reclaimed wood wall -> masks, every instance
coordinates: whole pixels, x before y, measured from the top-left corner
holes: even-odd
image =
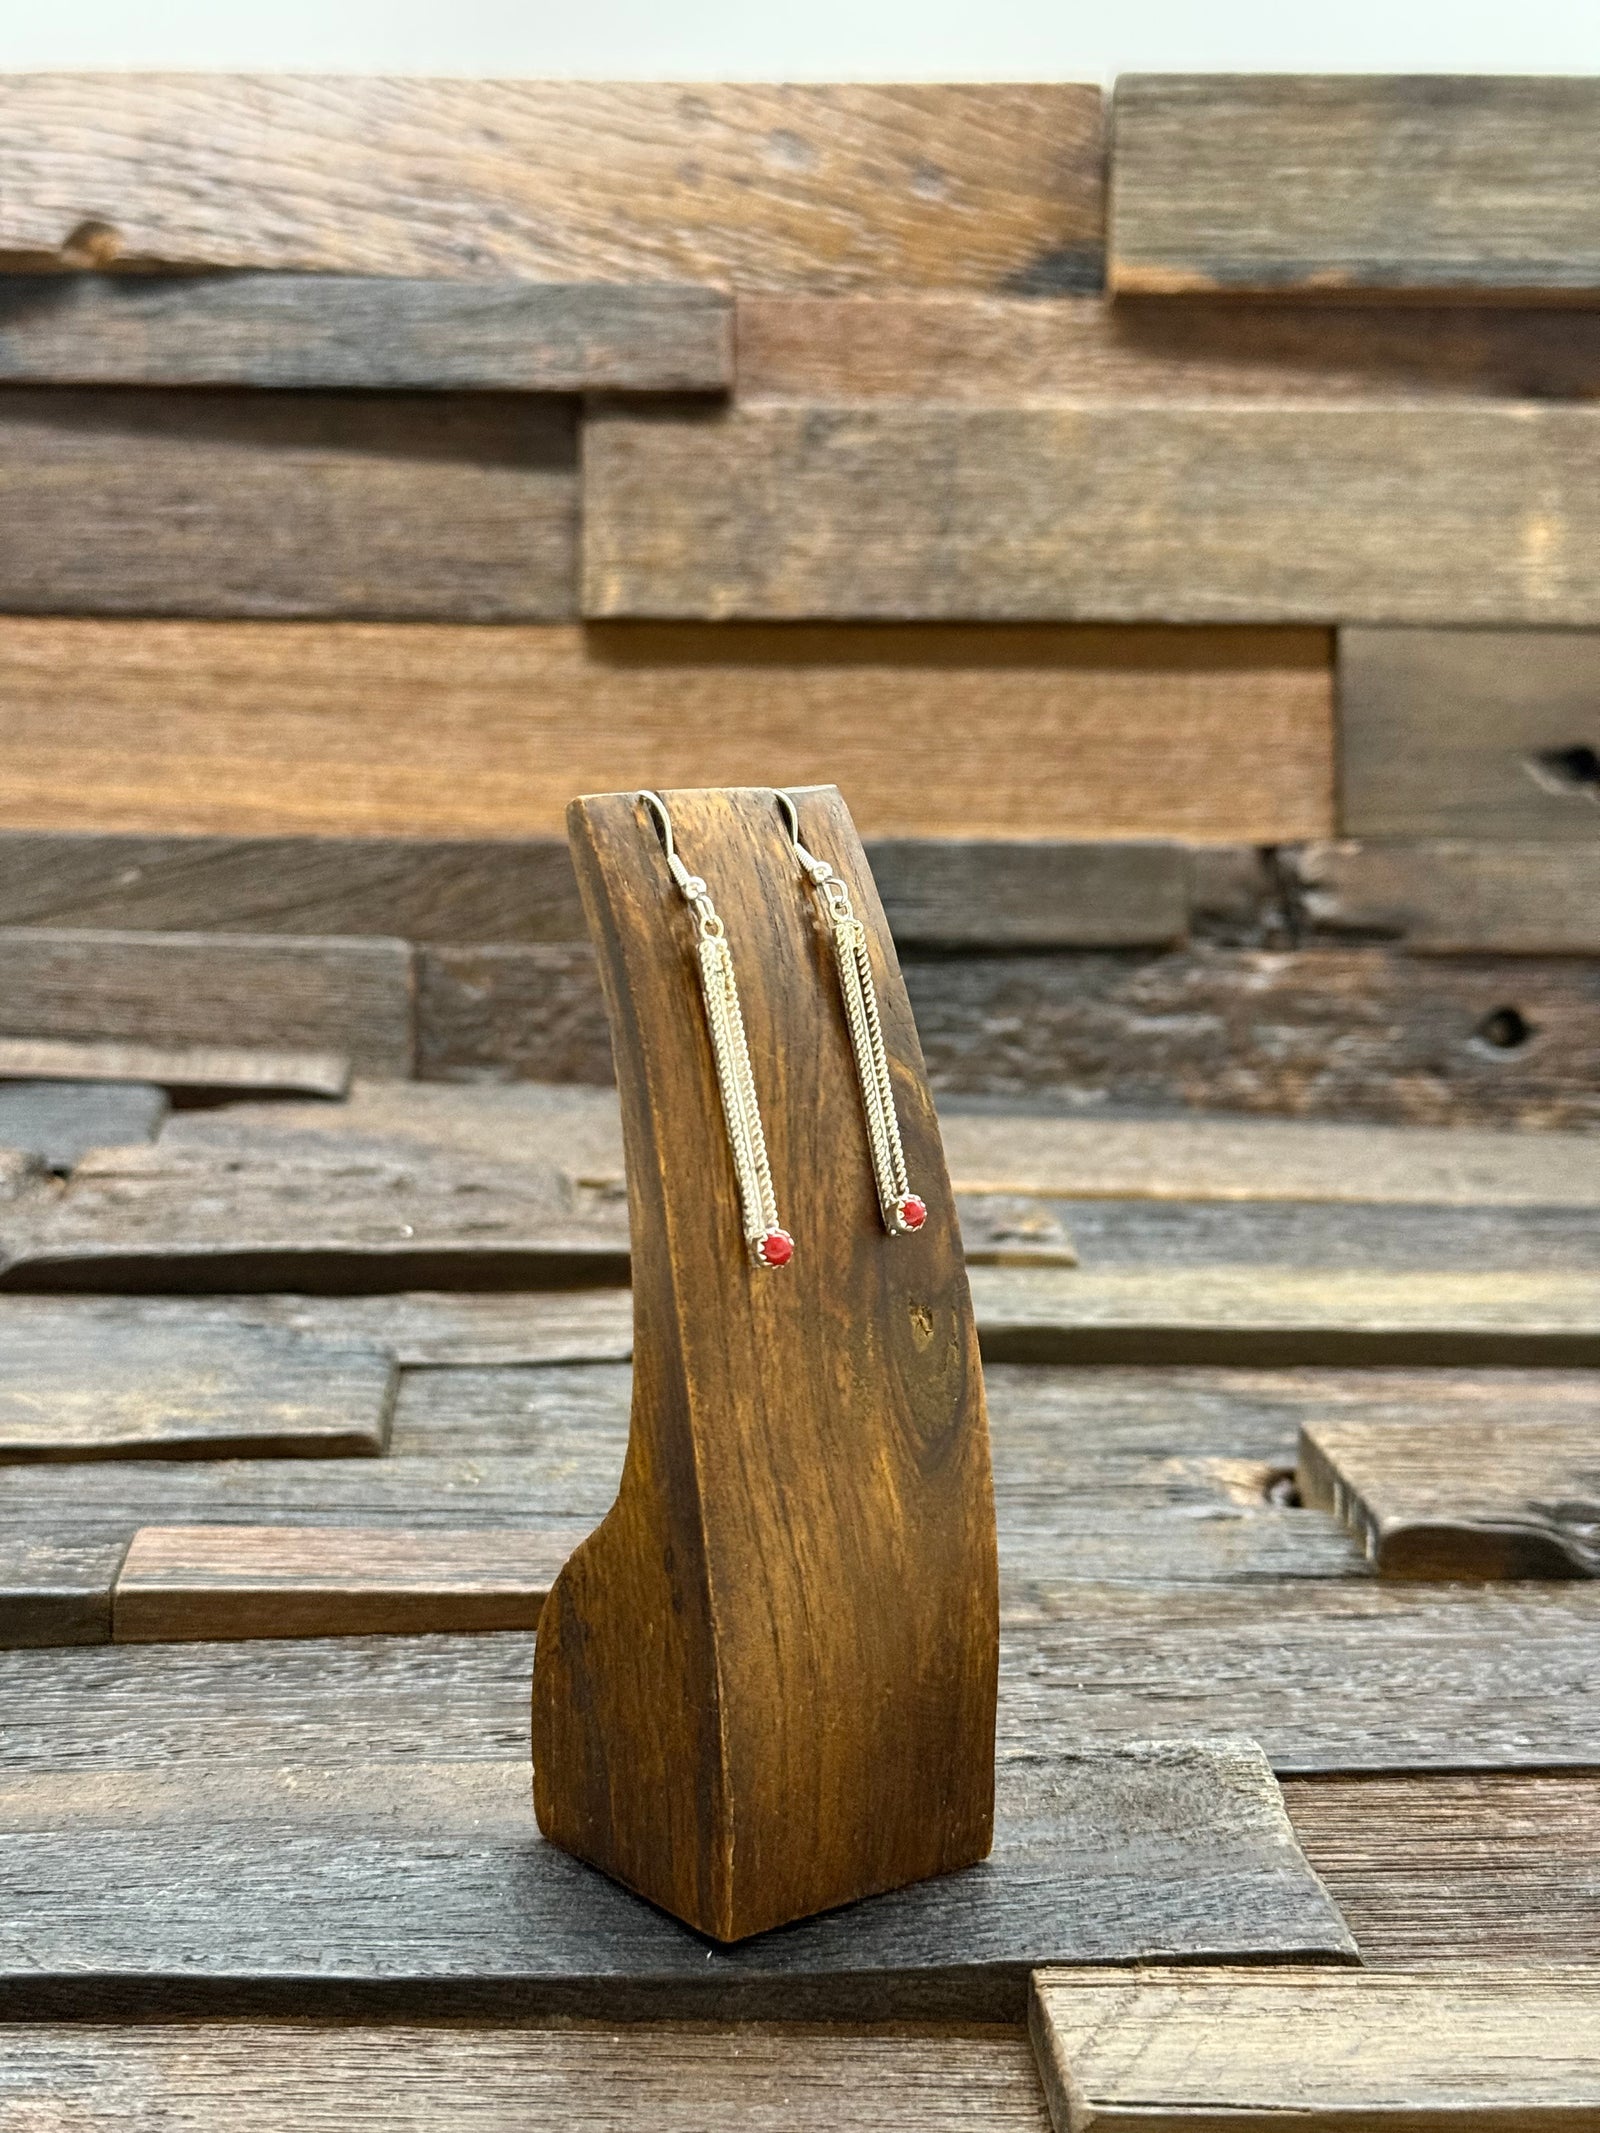
[[[1600,82],[1134,77],[1116,88],[676,86],[35,75],[0,85],[0,1038],[335,1050],[364,1072],[443,1079],[606,1079],[609,1047],[559,830],[574,792],[639,785],[837,781],[871,845],[938,1087],[989,1096],[1452,1122],[1582,1125],[1600,1116],[1600,247]]]

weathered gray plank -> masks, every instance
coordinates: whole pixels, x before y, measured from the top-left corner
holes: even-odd
[[[609,412],[587,426],[582,611],[593,618],[1352,623],[1575,625],[1600,621],[1599,413],[1589,405],[1200,406],[1132,404],[1027,407],[755,404],[728,414]]]
[[[1009,948],[1055,946],[1107,947],[1172,943],[1185,937],[1188,929],[1189,878],[1185,848],[1175,843],[895,839],[870,842],[867,851],[893,935],[900,945],[980,944]]]
[[[1085,1972],[1043,1971],[1034,1979],[1030,2026],[1058,2133],[1159,2126],[1170,2131],[1282,2127],[1287,2116],[1341,2133],[1379,2121],[1429,2129],[1566,2128],[1600,2116],[1600,1970],[1497,1970],[1489,1975],[1256,1971],[1188,1968],[1114,1979]]]
[[[108,1642],[111,1632],[113,1585],[126,1548],[126,1537],[89,1526],[81,1529],[53,1522],[47,1527],[14,1526],[0,1533],[0,1645],[10,1648],[75,1646]]]
[[[337,1051],[349,1055],[360,1072],[401,1076],[411,1071],[411,952],[404,942],[378,939],[306,939],[191,933],[162,934],[20,927],[0,930],[0,1036],[34,1039],[118,1040],[159,1047],[262,1045],[276,1051]]]
[[[6,1314],[0,1353],[0,1462],[231,1460],[242,1453],[270,1459],[317,1455],[325,1459],[380,1454],[386,1447],[398,1382],[398,1366],[391,1352],[370,1343],[267,1328],[175,1320],[160,1326],[27,1312]],[[11,1500],[27,1493],[12,1477]]]
[[[354,616],[473,621],[552,620],[573,612],[576,505],[575,436],[571,403],[539,397],[166,392],[8,387],[0,412],[0,599],[11,612],[229,617]]]
[[[66,2113],[76,2133],[126,2133],[176,2111],[233,2133],[326,2133],[366,2117],[380,2096],[385,2121],[399,2133],[451,2133],[467,2122],[475,2133],[527,2133],[531,2111],[545,2133],[632,2133],[644,2117],[655,2133],[732,2133],[733,2127],[778,2126],[798,2133],[1049,2133],[1049,2120],[1027,2039],[1020,2031],[921,2028],[911,2034],[846,2027],[783,2029],[752,2025],[567,2024],[560,2027],[406,2024],[311,2026],[304,2024],[18,2024],[0,2034],[0,2104],[25,2115]]]
[[[1600,836],[1591,843],[1477,842],[1345,843],[1304,846],[1291,857],[1299,910],[1310,932],[1322,937],[1393,940],[1414,951],[1436,953],[1554,954],[1600,956]]]
[[[37,1038],[0,1038],[0,1078],[90,1083],[143,1082],[164,1089],[255,1095],[274,1094],[336,1098],[347,1094],[352,1072],[349,1054],[280,1051],[225,1045],[167,1045]]]
[[[92,1147],[147,1143],[155,1138],[170,1108],[161,1088],[139,1083],[65,1083],[45,1080],[0,1084],[0,1143],[34,1153],[52,1170],[67,1171]]]
[[[606,1085],[613,1077],[610,1037],[592,949],[586,941],[570,944],[427,946],[417,954],[417,1072],[420,1078],[444,1081],[525,1080]]]
[[[942,1091],[1071,1104],[1111,1094],[1122,1104],[1372,1119],[1429,1126],[1487,1124],[1588,1128],[1600,1118],[1593,1061],[1600,1044],[1600,960],[1574,957],[1413,957],[1379,947],[1311,947],[1297,955],[1201,946],[1167,954],[909,955],[904,969],[934,1087]]]
[[[1000,287],[1014,282],[1030,295],[1098,285],[1103,222],[1101,95],[1097,86],[608,83],[109,73],[11,76],[0,109],[0,251],[39,263],[165,265],[559,280],[714,282],[748,288]]]
[[[1593,81],[1573,78],[1220,74],[1123,76],[1117,83],[1113,117],[1116,147],[1109,280],[1117,293],[1162,295],[1219,290],[1281,294],[1502,292],[1523,302],[1566,299],[1600,288],[1600,255],[1591,210],[1600,168],[1595,148],[1600,92]]]
[[[1347,1417],[1309,1421],[1302,1427],[1298,1463],[1299,1491],[1306,1504],[1332,1512],[1360,1540],[1380,1577],[1453,1579],[1600,1576],[1600,1390],[1588,1413],[1527,1421],[1510,1404],[1502,1417],[1443,1427],[1436,1418],[1370,1420]]]
[[[1349,630],[1340,635],[1341,827],[1351,837],[1563,842],[1593,847],[1600,824],[1600,634],[1573,631]],[[1541,517],[1539,539],[1558,530]]]
[[[133,2012],[506,2013],[839,2019],[937,2015],[1016,2020],[1030,1969],[1047,1960],[1096,1962],[1227,1955],[1352,1957],[1355,1950],[1334,1908],[1300,1856],[1266,1764],[1250,1742],[1124,1748],[1001,1766],[994,1854],[986,1864],[728,1948],[718,1948],[535,1837],[525,1763],[505,1765],[489,1811],[463,1829],[461,1811],[386,1818],[378,1802],[338,1818],[251,1802],[242,1816],[213,1797],[203,1830],[179,1789],[128,1783],[120,1806],[95,1787],[80,1818],[0,1836],[0,2004],[8,2016]]]
[[[487,390],[554,393],[720,391],[731,382],[731,306],[724,292],[694,286],[427,280],[363,276],[243,274],[119,277],[83,275],[10,276],[0,288],[0,379],[8,383],[254,388]]]

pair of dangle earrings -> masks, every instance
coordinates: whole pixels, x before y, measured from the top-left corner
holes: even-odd
[[[740,1199],[743,1234],[755,1263],[767,1267],[785,1266],[794,1255],[794,1241],[780,1222],[731,954],[723,922],[712,904],[705,881],[687,868],[676,851],[670,816],[658,793],[646,791],[639,796],[653,815],[671,875],[696,922],[698,959],[708,1030]],[[854,912],[848,889],[829,864],[809,852],[800,839],[797,807],[790,793],[776,793],[799,870],[814,893],[832,942],[844,1012],[860,1086],[865,1126],[882,1220],[891,1237],[912,1234],[925,1224],[928,1210],[909,1182],[864,926]]]

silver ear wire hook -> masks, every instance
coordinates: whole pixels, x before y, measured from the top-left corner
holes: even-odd
[[[819,889],[833,877],[833,870],[827,862],[820,860],[805,847],[800,836],[797,804],[789,791],[777,789],[774,796],[784,817],[793,850],[802,869]]]
[[[637,796],[647,807],[652,815],[672,878],[699,921],[703,935],[721,934],[722,923],[712,907],[704,879],[690,872],[676,852],[670,813],[657,791],[641,789]]]

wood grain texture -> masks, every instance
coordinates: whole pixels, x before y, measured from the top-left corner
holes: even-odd
[[[1033,295],[1098,285],[1103,219],[1099,89],[1091,86],[737,85],[110,74],[21,76],[8,83],[0,120],[7,147],[0,168],[0,250],[51,261],[89,220],[112,232],[78,242],[114,263],[627,282],[689,279],[757,288],[999,287],[1014,283]]]
[[[585,430],[582,612],[593,618],[1035,622],[1559,625],[1600,620],[1600,578],[1592,564],[1600,418],[1590,406],[1212,406],[1125,404],[1034,407],[761,403],[716,416],[681,408],[600,413]]]
[[[1330,2130],[1387,2121],[1418,2129],[1577,2128],[1600,2113],[1600,1970],[1497,1970],[1491,1974],[1269,1972],[1201,1969],[1147,1972],[1133,1979],[1043,1970],[1033,1983],[1031,2029],[1054,2122],[1061,2133],[1144,2127],[1280,2127],[1288,2115]]]
[[[112,1590],[112,1636],[122,1643],[491,1631],[534,1628],[551,1582],[586,1530],[469,1531],[171,1525],[142,1527],[133,1537]]]
[[[1030,1971],[1042,1959],[1095,1962],[1233,1955],[1352,1959],[1354,1944],[1297,1850],[1271,1772],[1249,1742],[1143,1746],[1008,1764],[1000,1777],[995,1858],[981,1871],[948,1875],[732,1948],[718,1947],[535,1837],[515,1761],[414,1772],[404,1807],[384,1773],[349,1767],[299,1801],[259,1770],[206,1786],[204,1830],[169,1771],[108,1786],[65,1779],[50,1823],[0,1833],[6,1926],[0,1941],[0,2003],[8,2016],[269,2013],[528,2016],[1017,2020]]]
[[[1600,287],[1600,255],[1589,207],[1600,172],[1594,144],[1600,97],[1589,80],[1529,77],[1244,75],[1124,75],[1114,100],[1115,170],[1109,280],[1115,293],[1266,292],[1281,295],[1496,293],[1523,303],[1580,298]]]
[[[74,1039],[0,1037],[0,1080],[48,1081],[51,1085],[144,1083],[164,1090],[258,1096],[268,1095],[339,1098],[348,1094],[352,1061],[347,1053],[278,1051],[224,1044],[169,1045]]]
[[[1388,1966],[1462,1961],[1600,1964],[1600,1775],[1410,1774],[1400,1777],[1288,1780],[1283,1790],[1298,1836],[1353,1929],[1367,1961]]]
[[[1430,1421],[1364,1423],[1348,1418],[1308,1422],[1302,1429],[1297,1470],[1301,1496],[1308,1505],[1332,1512],[1361,1542],[1380,1577],[1452,1580],[1600,1576],[1600,1411],[1527,1423],[1512,1413],[1465,1428],[1442,1428]]]
[[[9,276],[0,291],[0,379],[9,384],[352,390],[476,390],[565,393],[589,391],[721,391],[731,382],[731,310],[725,295],[693,286],[628,287],[519,281],[476,283],[361,276],[191,273],[172,277],[83,275]]]
[[[521,1080],[604,1085],[614,1080],[612,1048],[594,955],[587,943],[426,947],[417,952],[417,1074],[421,1079],[447,1081]]]
[[[16,613],[199,616],[372,616],[481,622],[558,619],[573,612],[576,473],[574,414],[567,401],[489,395],[347,397],[339,394],[46,389],[16,386],[0,402],[0,601]]]
[[[87,1150],[100,1146],[148,1143],[156,1137],[169,1109],[162,1089],[133,1082],[97,1084],[44,1081],[0,1083],[0,1144],[32,1152],[54,1171],[69,1171]]]
[[[929,1214],[918,1237],[887,1239],[872,1182],[848,1037],[817,927],[770,791],[666,794],[685,862],[704,872],[732,942],[752,1056],[766,1063],[760,1097],[781,1221],[796,1241],[791,1265],[755,1267],[744,1241],[692,953],[693,931],[647,812],[632,793],[573,803],[573,855],[602,972],[617,1058],[635,1259],[635,1371],[629,1459],[615,1508],[557,1578],[540,1624],[533,1701],[535,1802],[544,1834],[722,1942],[982,1859],[991,1845],[996,1589],[992,1492],[975,1330],[933,1107],[888,932],[849,815],[834,789],[799,794],[800,836],[847,878],[869,938],[907,1165]]]
[[[1592,843],[1457,841],[1316,844],[1301,848],[1291,860],[1299,909],[1310,932],[1325,939],[1393,939],[1414,952],[1600,955],[1600,839]]]
[[[0,1644],[7,1648],[60,1647],[105,1643],[111,1636],[111,1590],[126,1548],[126,1537],[90,1526],[81,1530],[54,1522],[35,1531],[21,1525],[0,1533]]]
[[[1299,954],[1197,945],[1165,955],[1048,953],[1025,957],[908,955],[905,972],[932,1076],[940,1092],[1066,1105],[1106,1099],[1156,1110],[1183,1107],[1438,1126],[1504,1125],[1583,1129],[1600,1118],[1593,1063],[1600,1040],[1600,963],[1593,958],[1458,955],[1424,959],[1373,947],[1313,947]]]
[[[1026,2038],[1018,2029],[944,2028],[899,2032],[849,2026],[594,2024],[445,2027],[422,2022],[374,2026],[285,2024],[18,2025],[4,2032],[0,2063],[0,2101],[15,2115],[67,2113],[78,2133],[128,2133],[178,2111],[196,2125],[226,2120],[231,2133],[334,2133],[368,2111],[376,2094],[397,2133],[471,2125],[474,2133],[526,2133],[531,2109],[548,2133],[630,2133],[644,2114],[657,2133],[772,2133],[1049,2133],[1049,2119]]]
[[[517,839],[561,830],[570,796],[634,781],[657,785],[842,783],[862,830],[880,835],[1169,837],[1275,842],[1333,832],[1332,647],[1322,632],[802,628],[620,629],[142,622],[13,618],[0,622],[0,732],[9,760],[0,824],[19,829]],[[935,782],[905,775],[932,732],[939,736],[941,774]],[[1040,781],[1041,746],[1071,765],[1071,776]]]
[[[162,1049],[195,1046],[342,1053],[363,1073],[403,1076],[412,1071],[412,954],[404,942],[374,938],[314,939],[187,933],[164,934],[23,927],[0,929],[0,1035],[13,1038],[125,1043]]]
[[[1600,638],[1588,632],[1377,631],[1352,628],[1340,634],[1341,828],[1352,837],[1564,842],[1593,847],[1600,799]]]
[[[22,1313],[9,1316],[0,1355],[0,1462],[125,1459],[378,1455],[386,1449],[398,1380],[397,1364],[387,1349],[352,1339],[336,1340],[271,1328],[231,1327],[181,1318],[162,1326]]]

